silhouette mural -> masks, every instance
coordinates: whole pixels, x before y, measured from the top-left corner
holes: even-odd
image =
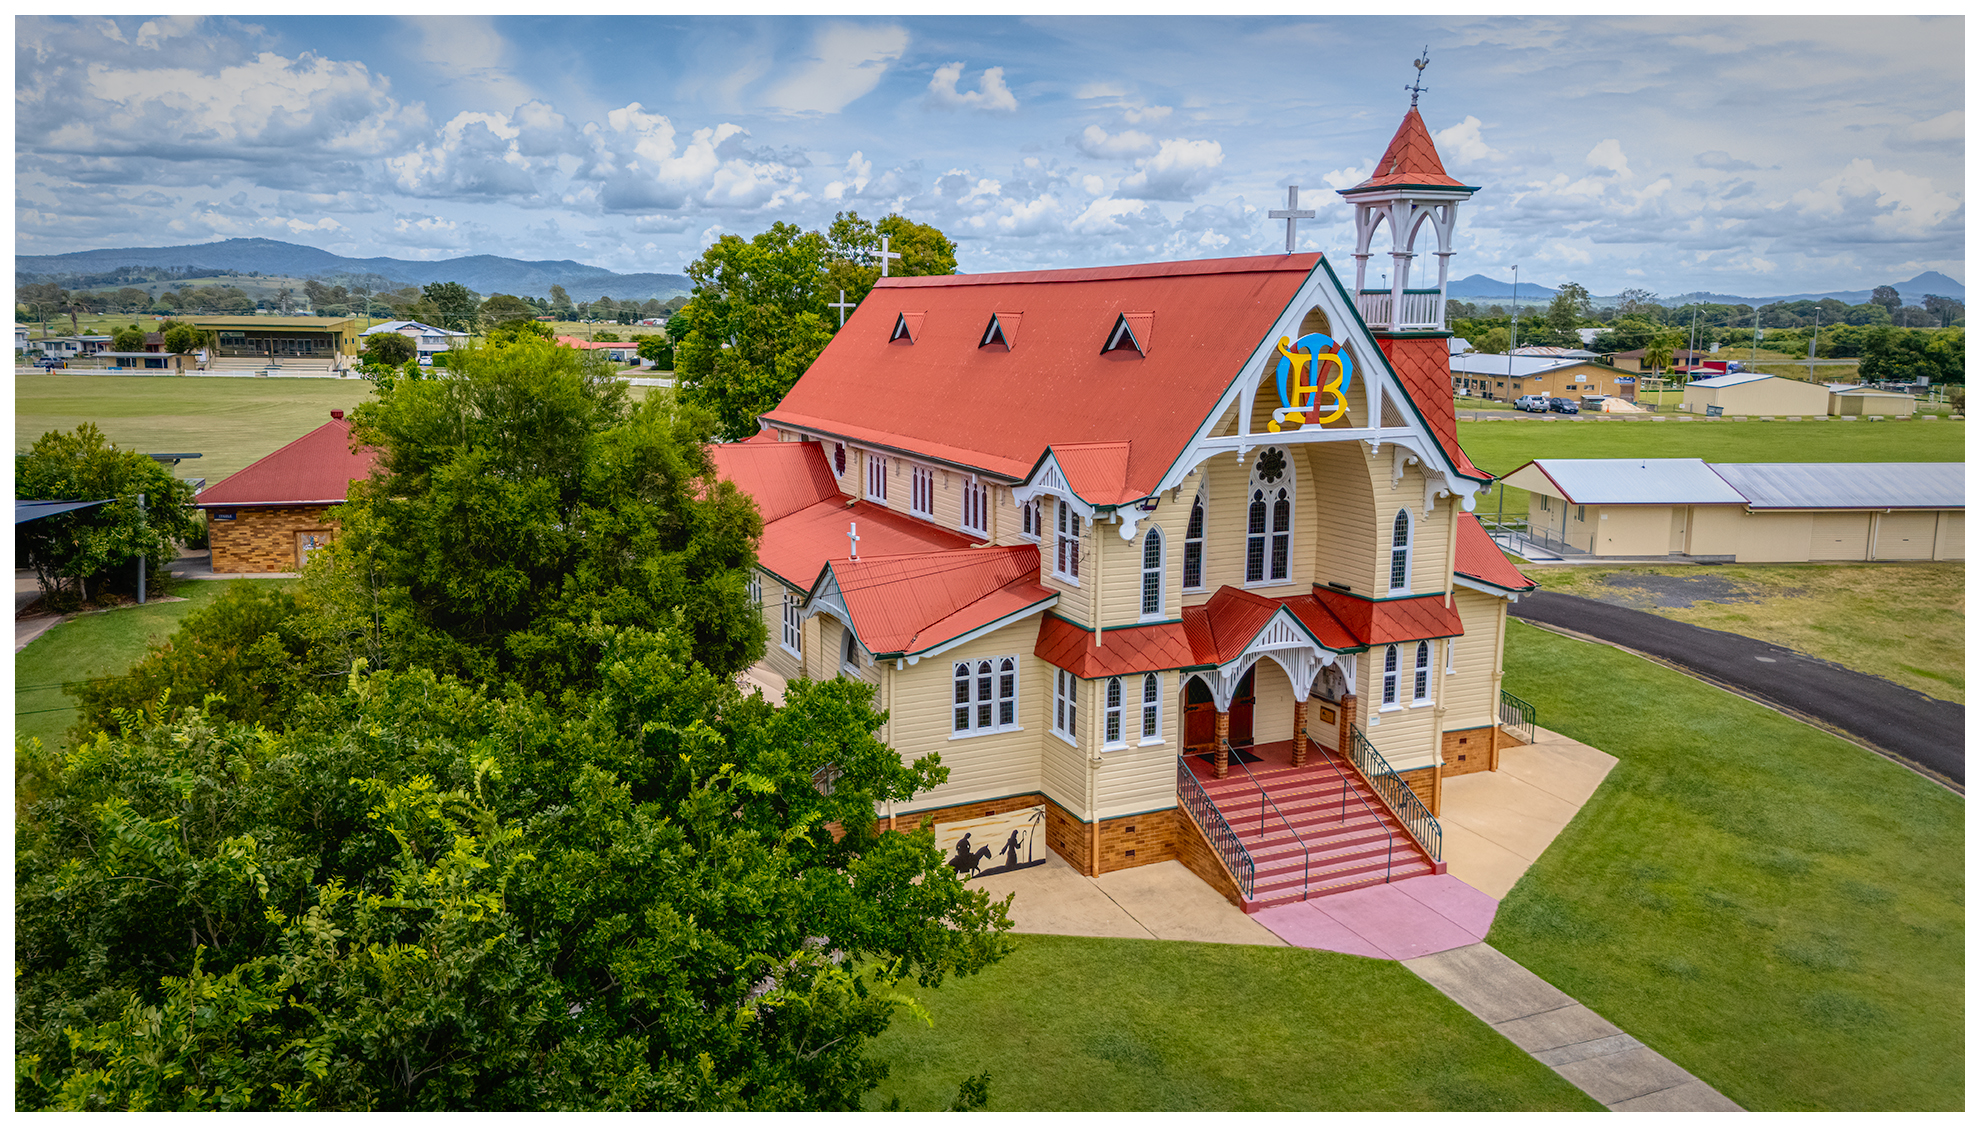
[[[939,825],[934,828],[936,847],[942,851],[948,864],[963,880],[1026,868],[1045,863],[1050,852],[1044,840],[1045,807],[1041,804],[968,820]]]

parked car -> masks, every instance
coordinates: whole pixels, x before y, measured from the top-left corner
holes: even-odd
[[[1519,396],[1512,405],[1518,410],[1542,413],[1546,413],[1549,408],[1549,399],[1545,396],[1533,394]]]
[[[60,369],[66,369],[66,362],[62,359],[50,357],[46,357],[36,361],[36,366],[50,371]]]
[[[1570,399],[1559,397],[1554,397],[1547,401],[1548,408],[1555,412],[1567,414],[1579,414],[1579,406]]]

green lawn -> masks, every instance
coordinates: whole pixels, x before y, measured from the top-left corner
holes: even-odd
[[[1964,563],[1888,563],[1884,564],[1727,565],[1704,569],[1691,565],[1584,565],[1528,569],[1545,589],[1633,607],[1679,621],[1769,641],[1954,702],[1963,703],[1964,620]],[[1659,606],[1645,584],[1658,582],[1655,577],[1714,589],[1686,607]]]
[[[932,1028],[903,1014],[877,1043],[875,1053],[893,1072],[867,1100],[876,1109],[897,1095],[908,1110],[940,1110],[964,1077],[988,1070],[991,1111],[1313,1111],[1600,1110],[1599,1105],[1395,962],[1301,949],[1122,939],[1022,936],[1014,955],[980,975],[917,992],[933,1018]]]
[[[371,383],[357,379],[77,375],[57,374],[16,377],[16,448],[23,451],[45,431],[71,429],[85,421],[94,422],[113,443],[145,452],[199,452],[202,459],[182,462],[174,472],[178,477],[204,477],[212,484],[328,421],[331,408],[351,409],[371,396]]]
[[[75,719],[72,699],[60,690],[63,683],[118,674],[128,669],[150,645],[164,640],[191,611],[219,597],[225,584],[218,581],[182,581],[172,585],[169,593],[185,601],[161,602],[75,617],[49,630],[16,655],[16,738],[38,737],[51,748],[63,742],[63,734]],[[288,582],[276,580],[240,580],[244,582]]]
[[[1656,664],[1514,622],[1506,645],[1506,687],[1535,704],[1541,724],[1614,754],[1621,761],[1592,799],[1504,900],[1488,940],[1502,951],[1751,1110],[1957,1110],[1964,1102],[1964,800],[1885,759]]]

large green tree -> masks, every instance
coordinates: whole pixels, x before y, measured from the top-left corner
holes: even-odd
[[[507,344],[452,350],[447,378],[398,381],[352,413],[354,440],[380,449],[379,470],[370,481],[354,482],[318,593],[352,651],[379,666],[421,665],[499,683],[508,679],[552,694],[595,684],[602,673],[588,630],[593,624],[648,625],[681,615],[702,664],[727,676],[747,666],[763,653],[763,625],[746,592],[746,574],[762,524],[750,500],[716,478],[703,445],[709,420],[664,394],[633,401],[607,361],[527,335]]]
[[[421,292],[422,304],[429,306],[437,313],[439,327],[466,332],[474,331],[478,322],[480,303],[476,293],[458,282],[436,282],[425,285]]]
[[[20,564],[34,570],[43,593],[55,604],[69,606],[108,590],[136,591],[136,561],[143,556],[154,581],[177,555],[177,544],[197,534],[191,483],[174,479],[168,468],[144,454],[109,443],[93,423],[82,423],[73,432],[51,431],[38,438],[26,453],[16,455],[16,496],[28,500],[109,501],[104,504],[26,522],[16,527]]]
[[[837,216],[828,235],[780,222],[749,240],[726,234],[686,270],[695,287],[692,298],[668,321],[667,333],[675,342],[675,366],[683,400],[712,410],[724,437],[740,440],[757,431],[757,417],[777,403],[824,348],[839,326],[837,314],[829,308],[843,288],[847,301],[860,302],[879,278],[880,237],[885,235],[902,259],[889,268],[890,275],[954,273],[955,246],[937,229],[890,215],[874,225],[849,212]]]

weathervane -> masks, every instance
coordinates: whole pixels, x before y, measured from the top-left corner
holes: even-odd
[[[1428,66],[1428,49],[1426,44],[1422,56],[1412,62],[1418,73],[1413,85],[1404,87],[1412,94],[1411,107],[1416,108],[1420,93],[1427,89],[1421,86],[1422,71]]]

